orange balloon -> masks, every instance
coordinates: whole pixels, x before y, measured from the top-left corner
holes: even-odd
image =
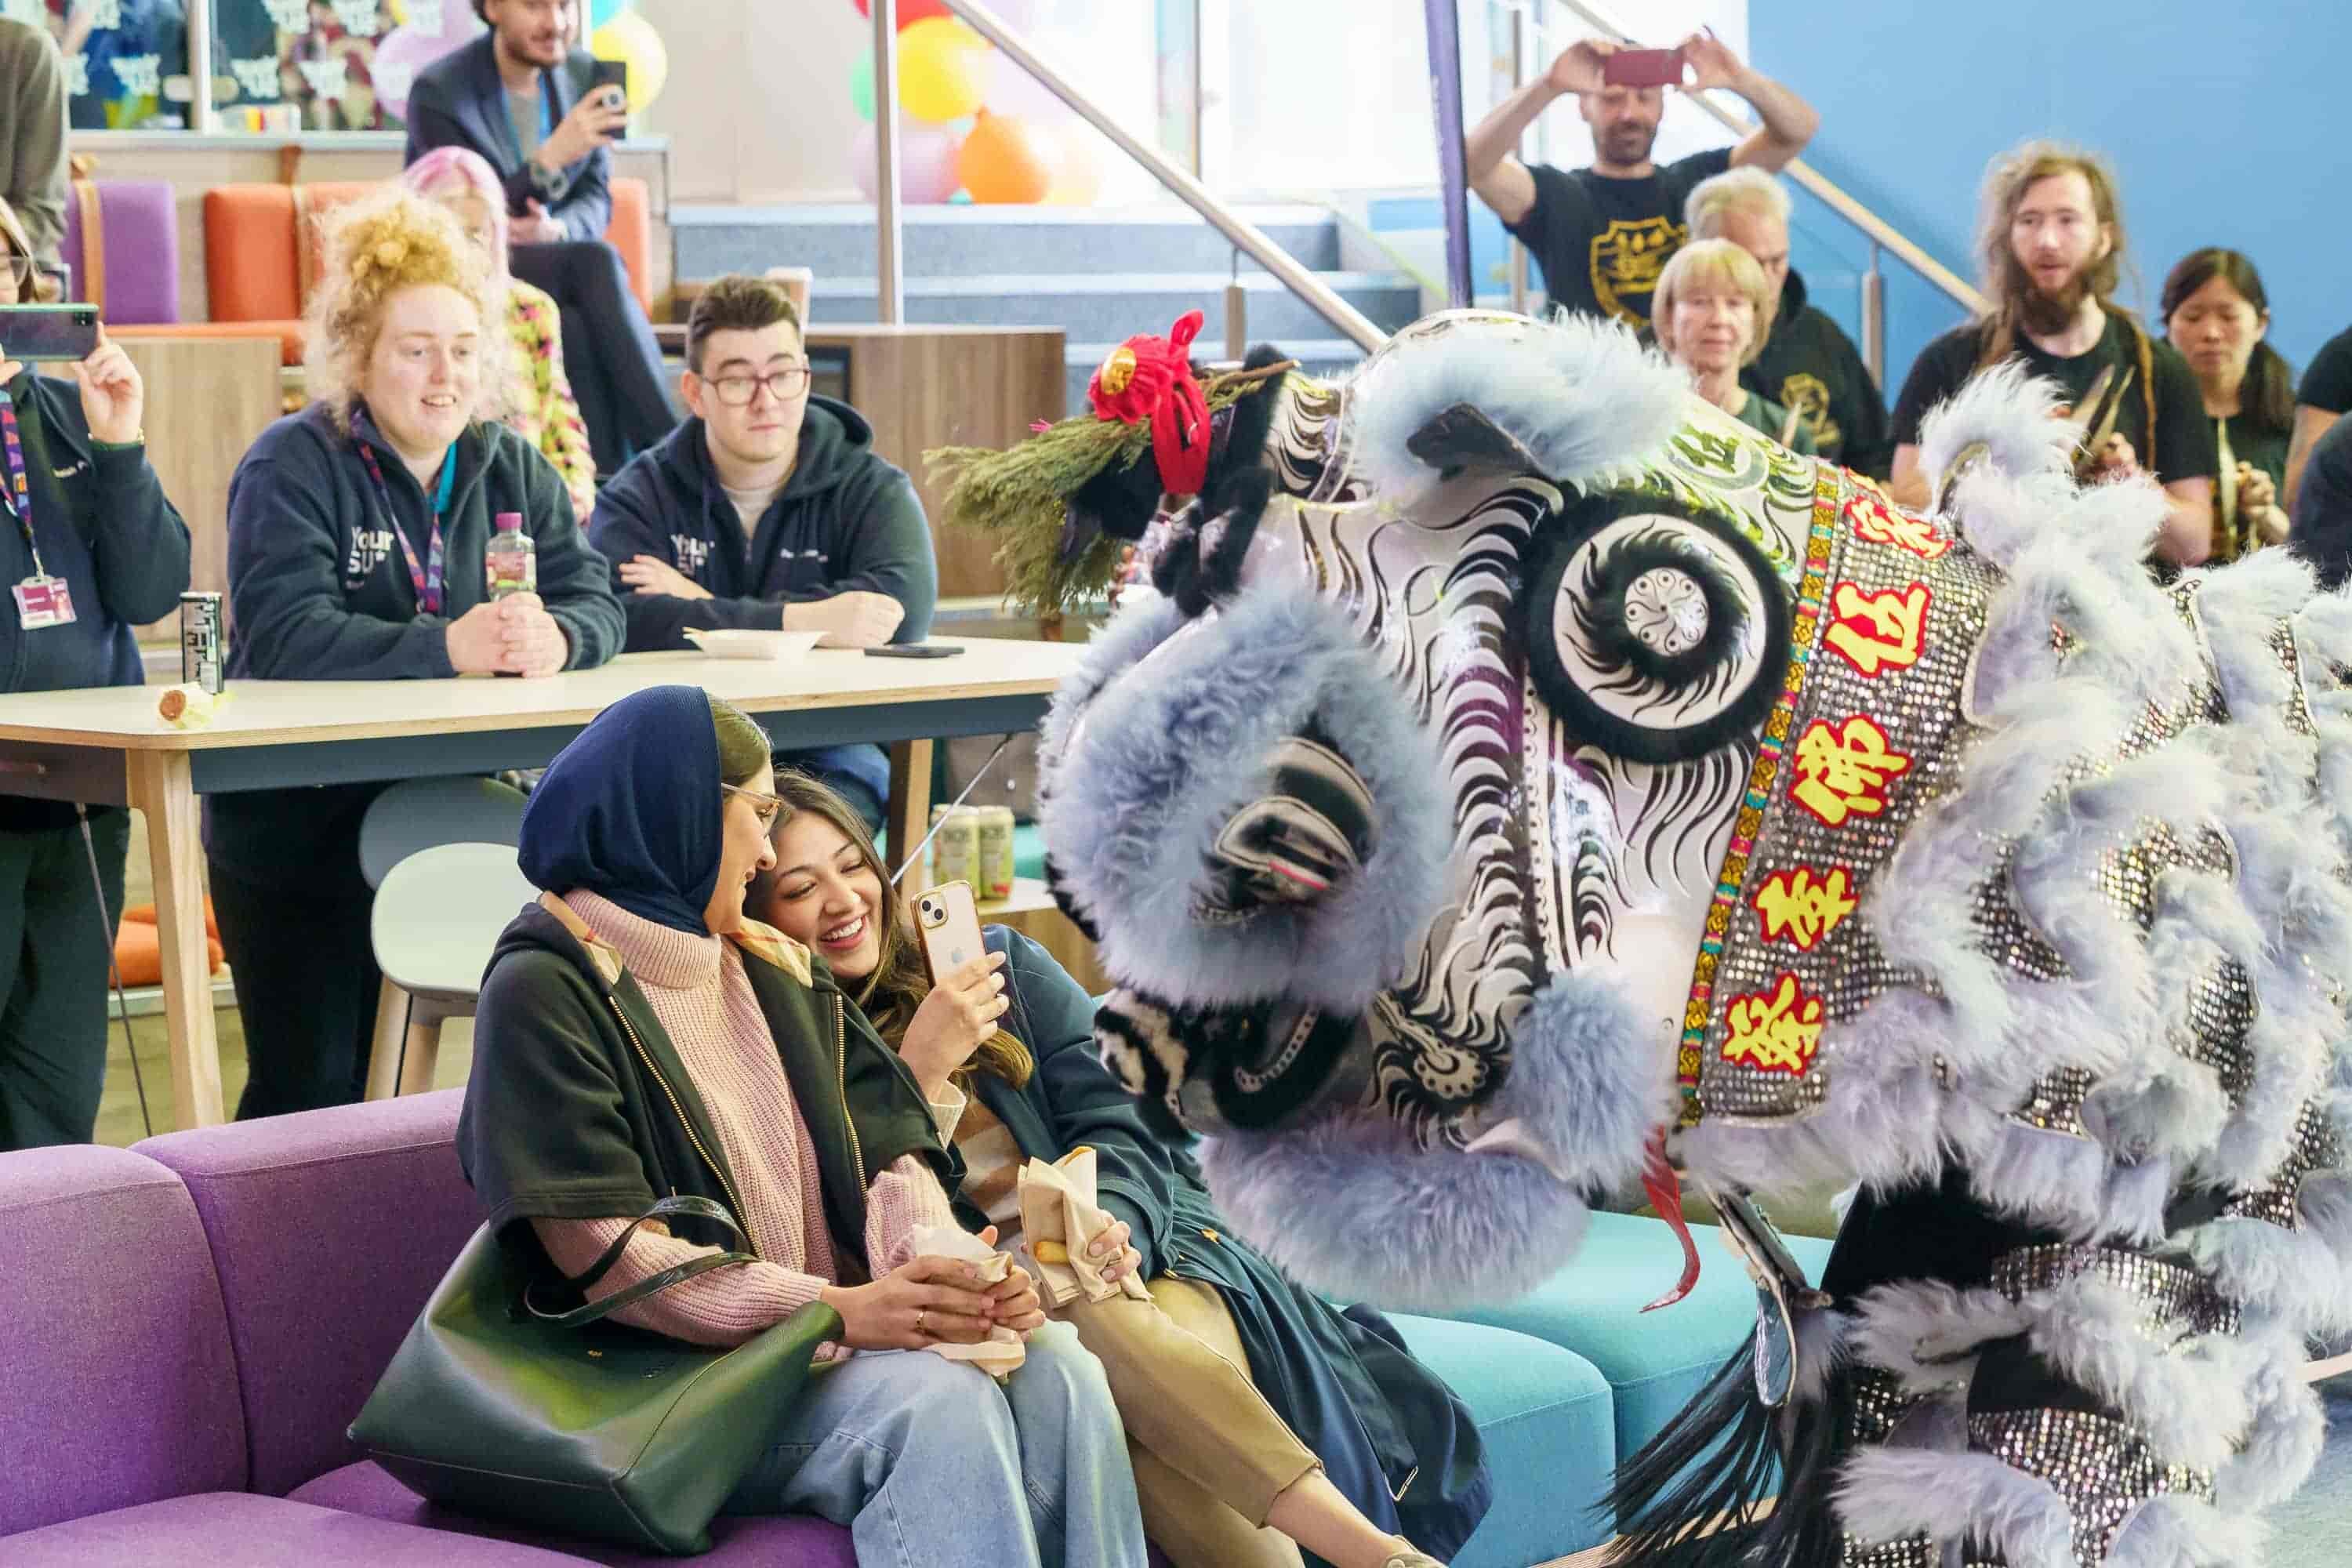
[[[1019,118],[982,111],[962,144],[958,164],[964,189],[975,204],[1036,204],[1043,200],[1052,187],[1058,160],[1056,150],[1050,139]]]

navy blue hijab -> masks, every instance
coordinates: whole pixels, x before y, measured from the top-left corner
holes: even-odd
[[[585,889],[648,921],[699,936],[709,934],[704,916],[719,871],[723,805],[719,745],[709,697],[696,686],[667,685],[635,693],[605,709],[553,760],[528,802],[521,822],[519,867],[533,886],[559,894]]]

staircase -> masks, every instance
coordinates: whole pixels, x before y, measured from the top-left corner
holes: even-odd
[[[907,208],[903,216],[904,319],[915,323],[1060,327],[1066,338],[1067,409],[1081,410],[1090,374],[1117,342],[1138,332],[1163,333],[1182,312],[1198,308],[1207,318],[1196,353],[1206,360],[1223,356],[1224,289],[1235,277],[1232,245],[1186,208],[1160,206],[1100,209],[951,205]],[[811,205],[761,207],[677,205],[669,210],[677,278],[692,281],[782,265],[807,266],[815,273],[811,311],[817,322],[866,322],[878,320],[875,226],[870,206]],[[1323,282],[1382,328],[1392,331],[1422,314],[1421,292],[1410,278],[1391,271],[1345,269],[1340,224],[1319,206],[1240,208],[1240,215],[1318,274]],[[1311,371],[1328,374],[1358,363],[1361,352],[1244,257],[1238,278],[1247,293],[1248,342],[1273,342]]]

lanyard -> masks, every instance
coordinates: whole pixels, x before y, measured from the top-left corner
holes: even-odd
[[[441,615],[444,601],[445,552],[442,521],[452,497],[456,464],[454,446],[445,456],[433,501],[433,519],[425,561],[421,564],[414,547],[398,521],[380,464],[372,445],[363,438],[355,442],[382,502],[390,529],[401,546],[421,614]]]
[[[46,577],[34,531],[26,466],[13,399],[4,386],[0,388],[0,447],[5,447],[7,474],[5,494],[5,507],[20,525],[32,558],[34,578]]]

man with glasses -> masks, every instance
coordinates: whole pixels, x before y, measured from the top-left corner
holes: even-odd
[[[681,391],[691,416],[659,445],[631,461],[599,494],[589,539],[612,563],[627,616],[629,651],[688,647],[688,629],[807,629],[824,633],[820,646],[860,648],[927,637],[937,595],[937,568],[927,518],[907,475],[871,451],[872,427],[848,405],[813,395],[798,314],[781,282],[736,273],[717,279],[695,300],[688,320]],[[845,791],[878,825],[887,783],[887,762],[878,747],[858,745],[778,758]]]

